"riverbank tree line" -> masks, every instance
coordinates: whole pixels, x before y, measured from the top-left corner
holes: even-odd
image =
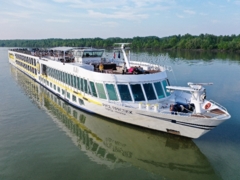
[[[159,38],[161,37],[152,36],[142,37],[124,38],[114,37],[105,39],[99,38],[91,38],[69,39],[52,38],[50,39],[28,40],[27,39],[17,40],[0,40],[0,47],[47,47],[67,46],[74,47],[87,47],[106,48],[112,48],[114,43],[120,43],[122,42],[131,43],[131,48],[136,49],[156,49],[154,50],[163,49],[176,49],[199,50],[212,50],[235,51],[240,51],[240,35],[230,35],[218,36],[210,34],[201,34],[197,36],[189,34],[183,35],[176,35],[165,37]]]

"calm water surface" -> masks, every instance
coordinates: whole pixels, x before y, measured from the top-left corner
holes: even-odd
[[[239,133],[240,127],[240,113],[239,109],[240,99],[240,56],[236,54],[175,52],[153,53],[132,53],[133,57],[141,62],[144,58],[155,63],[156,59],[161,59],[161,63],[171,66],[173,70],[168,72],[171,84],[184,86],[189,82],[213,82],[214,86],[207,86],[207,96],[226,107],[233,117],[199,139],[193,140],[115,122],[111,120],[77,110],[63,102],[48,91],[17,70],[8,63],[7,48],[0,48],[0,93],[0,179],[6,180],[25,179],[128,179],[225,179],[235,180],[240,179],[240,137]]]

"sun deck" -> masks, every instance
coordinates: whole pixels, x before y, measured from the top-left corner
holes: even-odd
[[[10,49],[13,51],[37,57],[44,60],[44,59],[54,61],[61,63],[74,64],[83,64],[92,65],[94,68],[94,72],[105,73],[112,74],[123,74],[122,70],[123,70],[123,66],[122,65],[123,63],[118,60],[115,61],[114,59],[108,60],[104,58],[99,58],[99,60],[96,60],[97,55],[89,55],[89,53],[83,54],[82,56],[86,58],[90,58],[85,62],[76,62],[74,55],[71,53],[67,51],[72,50],[75,48],[67,47],[60,47],[60,50],[65,50],[60,52],[62,53],[58,53],[54,52],[55,48],[50,49],[52,50],[47,50],[33,49],[35,50],[29,49]],[[140,64],[136,64],[132,63],[130,68],[136,68],[136,71],[128,72],[128,69],[124,74],[126,75],[147,74],[151,74],[161,72],[160,68],[154,67],[155,68],[143,67],[141,66],[142,70],[138,70]],[[102,62],[104,69],[100,72],[99,67],[100,62],[101,64]],[[87,52],[94,49],[81,48],[83,49],[81,50],[87,50]]]

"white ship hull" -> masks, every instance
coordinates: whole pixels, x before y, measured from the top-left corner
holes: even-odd
[[[113,85],[119,83],[124,83],[128,82],[133,84],[142,81],[144,82],[149,81],[165,80],[167,77],[165,70],[161,72],[147,75],[116,75],[112,74],[95,72],[79,66],[70,65],[54,61],[51,61],[46,58],[42,58],[32,55],[27,55],[21,52],[11,51],[10,49],[9,54],[9,62],[14,66],[20,70],[40,84],[54,93],[59,97],[75,107],[110,118],[114,120],[155,130],[174,134],[191,138],[197,138],[208,132],[226,120],[230,118],[230,116],[225,108],[212,103],[210,109],[201,113],[176,113],[169,110],[169,104],[180,101],[182,97],[190,99],[189,94],[184,94],[184,92],[180,98],[177,94],[166,96],[167,92],[164,92],[165,97],[151,101],[144,102],[140,101],[127,102],[122,100],[114,101],[109,99],[110,95],[108,93],[106,99],[102,99],[98,97],[93,96],[93,93],[87,93],[79,89],[54,78],[47,74],[43,73],[44,66],[51,68],[57,68],[62,71],[71,73],[76,77],[80,76],[89,82],[93,82],[95,83],[100,82],[105,85],[111,82]],[[28,64],[20,59],[26,57],[31,60],[31,65]],[[210,101],[203,100],[202,106]],[[144,95],[146,100],[147,93],[145,93]]]

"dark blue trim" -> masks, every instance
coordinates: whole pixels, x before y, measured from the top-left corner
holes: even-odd
[[[200,129],[207,130],[211,130],[217,126],[212,126],[204,125],[189,123],[181,122],[174,119],[171,119],[159,117],[148,115],[143,114],[139,113],[136,114],[138,114],[149,117],[158,119],[169,122],[181,125],[190,127]]]

